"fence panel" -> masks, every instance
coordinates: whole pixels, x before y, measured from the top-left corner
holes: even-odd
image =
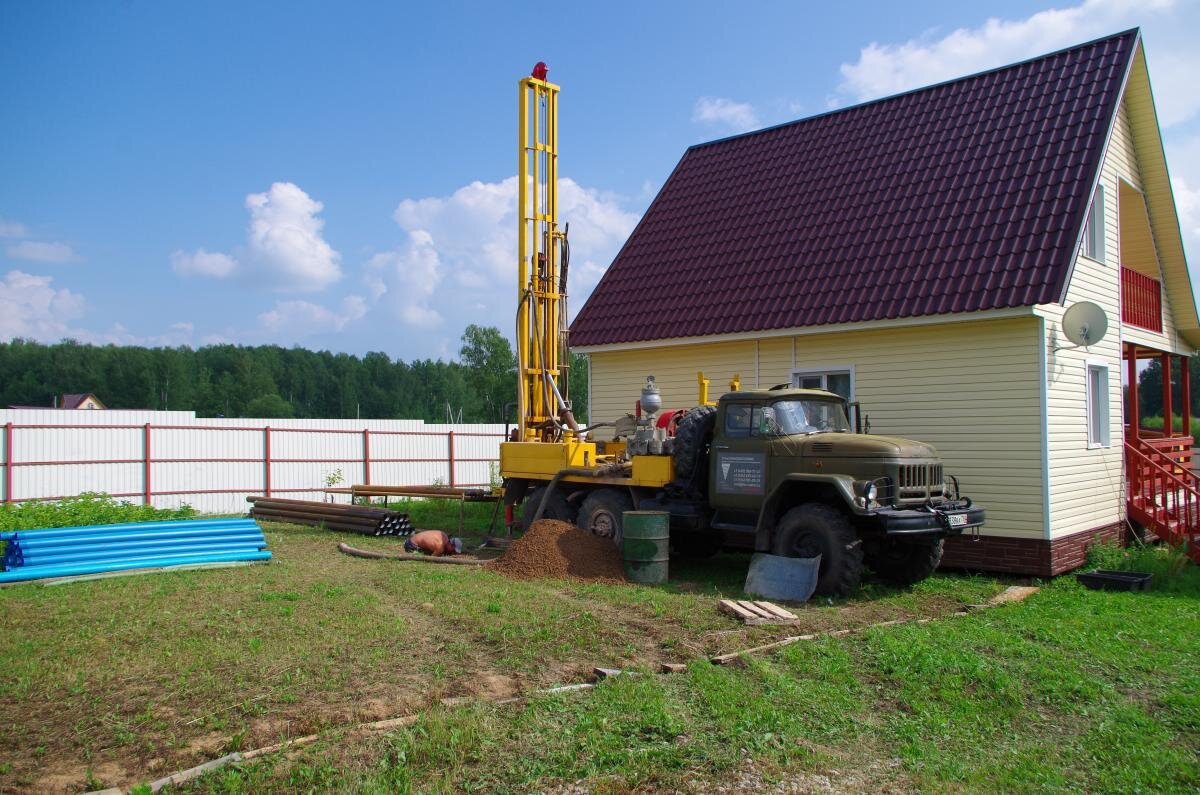
[[[279,496],[322,499],[326,480],[340,470],[343,486],[358,483],[397,485],[451,484],[462,486],[488,485],[496,471],[504,425],[429,425],[413,420],[279,420],[236,418],[201,419],[188,412],[0,410],[0,466],[4,470],[0,498],[5,502],[55,499],[95,490],[164,507],[187,503],[203,512],[243,512],[247,495],[270,493]]]

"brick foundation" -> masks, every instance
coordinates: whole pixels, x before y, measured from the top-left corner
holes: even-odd
[[[1097,539],[1125,543],[1124,524],[1116,523],[1079,532],[1051,540],[989,536],[972,537],[968,535],[949,538],[946,542],[941,568],[1002,572],[1047,577],[1067,572],[1084,565],[1087,550]]]

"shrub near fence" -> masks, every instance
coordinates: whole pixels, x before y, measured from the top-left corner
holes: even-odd
[[[5,503],[57,499],[95,491],[160,507],[171,507],[186,503],[203,512],[242,512],[247,494],[262,494],[322,500],[326,481],[339,469],[346,483],[405,485],[440,483],[459,486],[486,486],[492,480],[504,431],[504,425],[433,425],[415,420],[358,420],[200,419],[188,412],[0,410],[0,465],[3,471],[2,499]]]

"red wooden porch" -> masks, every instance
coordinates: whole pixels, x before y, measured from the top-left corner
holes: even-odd
[[[1124,443],[1128,517],[1165,542],[1175,545],[1184,545],[1190,557],[1200,563],[1200,545],[1193,542],[1200,533],[1200,478],[1193,468],[1193,438],[1191,434],[1191,402],[1188,358],[1127,343],[1123,347],[1123,360],[1127,368],[1126,419]],[[1163,430],[1141,428],[1138,389],[1138,363],[1147,359],[1158,359],[1163,375]],[[1180,388],[1180,405],[1176,415],[1172,386],[1178,382]],[[1175,431],[1176,416],[1181,420],[1181,430]]]

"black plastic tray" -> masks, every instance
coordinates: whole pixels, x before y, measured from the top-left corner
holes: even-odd
[[[1090,589],[1125,591],[1142,591],[1147,590],[1152,579],[1152,573],[1105,570],[1096,570],[1090,572],[1080,573],[1076,575],[1078,581]]]

